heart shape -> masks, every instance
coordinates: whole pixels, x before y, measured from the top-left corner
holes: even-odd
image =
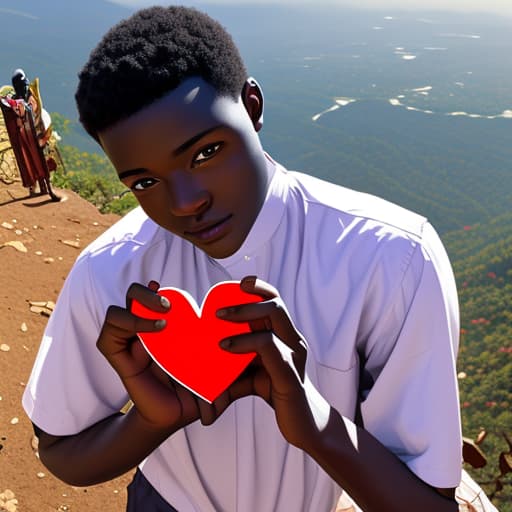
[[[167,323],[163,330],[156,332],[143,332],[137,333],[140,340],[155,362],[175,380],[209,403],[213,402],[243,371],[255,357],[256,353],[240,354],[232,354],[221,349],[217,343],[224,338],[252,331],[248,322],[236,323],[220,319],[216,315],[216,311],[220,308],[262,301],[261,297],[244,292],[237,281],[225,281],[215,285],[207,292],[200,309],[192,296],[186,291],[174,287],[160,288],[157,293],[168,298],[171,304],[170,310],[165,314],[150,310],[136,300],[132,300],[131,311],[138,316],[151,319],[165,319]]]

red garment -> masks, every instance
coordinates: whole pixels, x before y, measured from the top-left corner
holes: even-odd
[[[14,100],[4,96],[0,100],[0,104],[9,138],[19,169],[22,181],[24,187],[33,187],[38,181],[41,188],[41,192],[47,192],[45,183],[49,180],[49,172],[43,150],[39,145],[35,129],[31,107],[23,100]]]

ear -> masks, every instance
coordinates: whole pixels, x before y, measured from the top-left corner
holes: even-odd
[[[255,78],[249,77],[246,81],[243,87],[241,96],[242,100],[252,122],[256,132],[260,131],[263,125],[263,116],[264,102],[262,90]]]

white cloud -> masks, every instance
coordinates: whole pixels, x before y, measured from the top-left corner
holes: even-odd
[[[445,10],[465,12],[490,12],[507,16],[512,15],[512,2],[508,0],[430,0],[426,2],[422,0],[301,0],[206,0],[199,1],[188,0],[175,1],[179,4],[197,7],[216,4],[234,4],[238,5],[247,4],[284,4],[294,5],[298,4],[316,6],[320,4],[327,5],[347,6],[361,8],[383,9],[387,10],[392,9]],[[153,0],[109,0],[130,7],[142,7],[161,3]],[[175,3],[173,2],[160,2],[164,3]]]

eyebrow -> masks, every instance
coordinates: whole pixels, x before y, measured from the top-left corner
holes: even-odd
[[[205,136],[222,127],[217,125],[207,129],[193,136],[182,144],[172,151],[172,155],[176,157],[183,153],[195,144]],[[136,168],[134,169],[127,170],[118,174],[119,179],[121,180],[130,176],[142,174],[148,171],[143,168]]]

